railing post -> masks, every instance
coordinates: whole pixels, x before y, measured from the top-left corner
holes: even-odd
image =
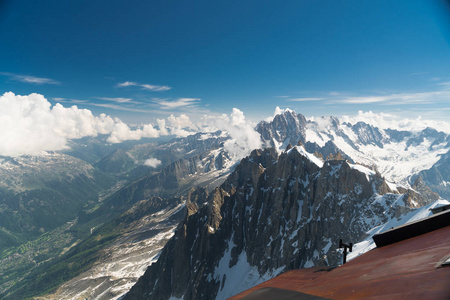
[[[353,243],[348,244],[344,244],[342,241],[342,239],[340,239],[339,246],[339,248],[344,248],[343,253],[343,264],[347,263],[346,262],[348,250],[350,252],[352,252]]]

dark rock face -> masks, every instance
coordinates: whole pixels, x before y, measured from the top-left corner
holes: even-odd
[[[304,116],[296,113],[292,111],[287,111],[282,114],[275,116],[273,122],[268,122],[264,121],[258,124],[255,130],[260,133],[262,138],[269,143],[268,146],[271,147],[275,147],[274,140],[278,142],[286,142],[295,145],[300,141],[304,143],[306,134],[306,128],[307,122]]]
[[[400,181],[405,185],[413,185],[416,178],[420,176],[430,188],[444,198],[450,198],[449,154],[444,154],[443,149],[450,150],[450,134],[431,128],[427,128],[419,132],[407,131],[401,131],[393,129],[382,129],[364,122],[353,124],[346,122],[340,123],[338,119],[333,117],[323,117],[308,121],[300,114],[288,110],[274,117],[273,121],[269,122],[264,121],[258,124],[257,129],[264,141],[266,146],[285,149],[288,144],[296,145],[300,142],[308,152],[320,155],[324,158],[333,157],[338,153],[345,159],[351,162],[356,161],[361,162],[361,157],[371,157],[372,153],[364,153],[368,148],[379,149],[381,154],[386,147],[391,148],[395,143],[395,152],[410,152],[403,160],[412,160],[427,148],[430,153],[436,153],[442,158],[427,170],[418,169],[410,172],[418,172],[401,179],[387,169],[383,170],[391,181]],[[377,165],[377,158],[372,163],[369,159],[363,162],[367,165]],[[382,160],[393,158],[385,157],[378,157]],[[396,167],[400,172],[402,167]]]
[[[325,158],[336,155],[338,153],[344,157],[347,161],[353,162],[351,158],[347,155],[345,153],[341,153],[341,151],[333,142],[329,141],[322,147],[321,147],[315,143],[308,142],[305,144],[305,148],[307,152],[312,153],[316,153],[320,154],[323,158]]]
[[[366,231],[413,206],[407,196],[392,192],[384,180],[373,172],[362,173],[343,160],[314,164],[301,147],[296,147],[278,156],[274,149],[256,150],[248,157],[244,159],[224,183],[209,194],[200,189],[190,194],[187,206],[188,213],[184,221],[180,224],[174,237],[165,247],[158,261],[149,268],[124,299],[168,299],[172,296],[185,299],[225,299],[250,284],[272,277],[285,270],[316,265],[337,265],[342,259],[337,250],[340,237],[347,242],[355,242],[363,239]],[[235,278],[242,278],[241,283]]]
[[[373,143],[381,148],[383,148],[383,143],[382,145],[383,137],[383,136],[379,129],[375,127],[369,125],[363,122],[358,122],[352,127],[352,131],[357,135],[359,140],[361,144],[365,145]]]
[[[417,177],[422,178],[425,183],[434,191],[438,192],[444,199],[450,199],[450,152],[445,153],[447,154],[442,155],[438,162],[431,168],[420,172]]]
[[[191,187],[199,185],[208,186],[209,182],[205,180],[207,173],[216,170],[222,170],[226,167],[224,162],[228,163],[227,158],[227,154],[221,151],[216,154],[212,153],[206,153],[178,160],[157,171],[151,172],[130,183],[112,195],[104,201],[103,205],[88,217],[94,218],[106,219],[117,214],[118,212],[122,212],[136,203],[141,200],[159,196],[167,198],[187,193]],[[224,180],[227,173],[221,174],[224,179],[213,177],[212,180]],[[82,215],[82,220],[87,217]],[[211,160],[213,164],[211,167]]]
[[[435,129],[431,128],[428,127],[420,132],[418,135],[408,140],[407,144],[405,145],[408,147],[412,145],[416,145],[424,142],[425,139],[433,139],[434,141],[430,147],[430,148],[441,143],[450,141],[450,137],[446,134],[444,132],[440,132]]]
[[[191,152],[189,151],[195,150],[195,154],[199,154],[214,148],[218,148],[221,144],[229,138],[225,135],[222,135],[222,131],[217,131],[204,137],[205,133],[198,133],[194,134],[182,139],[179,139],[179,144],[183,147],[186,152]]]
[[[394,142],[400,142],[405,139],[411,136],[412,134],[411,132],[405,131],[400,131],[392,129],[385,129],[385,133],[388,135],[390,140]]]

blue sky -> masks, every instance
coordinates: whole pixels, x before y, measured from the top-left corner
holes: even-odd
[[[66,107],[74,105],[91,110],[95,114],[105,113],[128,122],[149,122],[173,114],[187,113],[193,119],[204,114],[229,113],[233,107],[240,108],[248,118],[256,121],[273,114],[275,107],[289,107],[307,116],[337,115],[355,115],[359,110],[445,120],[450,119],[450,17],[446,1],[430,0],[385,0],[323,1],[319,0],[289,1],[119,1],[50,0],[43,1],[16,0],[0,2],[0,94],[11,91],[18,95],[42,94],[53,104],[59,102]]]

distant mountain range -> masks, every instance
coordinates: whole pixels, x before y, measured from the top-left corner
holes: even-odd
[[[244,158],[229,151],[225,144],[231,139],[227,132],[198,133],[187,137],[157,142],[150,140],[113,145],[106,143],[106,136],[71,141],[70,149],[60,152],[44,153],[40,156],[0,157],[0,296],[11,300],[50,292],[58,299],[81,297],[101,299],[117,299],[133,285],[164,246],[161,255],[127,295],[127,299],[139,299],[150,292],[154,300],[175,297],[194,299],[215,295],[220,299],[288,269],[338,263],[341,256],[335,249],[340,238],[354,242],[363,241],[371,229],[406,215],[425,205],[431,205],[440,198],[450,198],[450,138],[448,134],[429,128],[417,132],[383,129],[361,122],[350,124],[333,117],[309,119],[288,109],[271,120],[260,122],[255,129],[260,135],[264,150],[246,149],[250,156]]]
[[[303,115],[287,110],[283,113],[275,116],[272,122],[264,121],[258,124],[256,130],[260,133],[267,146],[272,146],[283,150],[288,144],[297,145],[299,141],[303,143],[307,151],[311,153],[318,152],[325,158],[330,154],[341,153],[347,160],[375,168],[388,180],[407,186],[413,183],[417,175],[422,175],[427,184],[433,185],[441,192],[448,193],[449,191],[446,187],[450,178],[446,168],[449,164],[450,136],[443,132],[430,128],[417,132],[378,128],[360,121],[356,124],[342,123],[336,117],[323,117],[308,121]]]

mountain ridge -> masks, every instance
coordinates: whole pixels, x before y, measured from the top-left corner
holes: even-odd
[[[339,238],[352,241],[363,239],[366,231],[381,223],[388,215],[393,217],[402,210],[411,210],[415,205],[408,196],[391,189],[384,179],[371,170],[361,166],[353,166],[342,160],[322,162],[306,152],[303,147],[295,147],[279,155],[274,149],[256,150],[241,162],[220,188],[213,191],[195,213],[191,213],[179,226],[176,233],[163,250],[159,260],[150,267],[123,299],[167,299],[171,297],[187,299],[201,299],[208,298],[223,299],[242,289],[288,269],[318,265],[337,264],[341,256],[335,251]],[[426,199],[421,199],[419,205],[428,203]],[[234,276],[240,277],[241,283],[233,280]]]
[[[86,235],[100,224],[109,220],[145,199],[160,197],[185,196],[193,186],[207,187],[205,191],[194,197],[199,201],[187,202],[187,213],[190,217],[203,208],[208,199],[205,195],[213,193],[218,200],[205,211],[207,225],[200,222],[210,233],[217,232],[223,220],[222,209],[225,199],[237,197],[235,189],[242,185],[248,184],[254,188],[254,192],[262,174],[274,163],[273,158],[296,151],[322,168],[346,169],[358,169],[368,178],[378,178],[377,193],[391,195],[373,200],[377,208],[392,205],[396,208],[390,214],[394,217],[402,216],[410,210],[424,204],[421,199],[425,196],[434,199],[447,195],[450,191],[450,175],[447,170],[450,140],[447,134],[431,128],[415,132],[381,128],[362,122],[343,122],[334,117],[308,118],[291,110],[287,110],[272,119],[260,122],[254,129],[260,134],[264,147],[275,147],[266,149],[270,155],[258,156],[263,150],[253,151],[250,156],[267,166],[262,168],[245,159],[240,162],[247,168],[241,166],[233,172],[239,157],[227,151],[226,143],[232,138],[225,132],[197,133],[187,137],[158,143],[145,141],[145,143],[133,142],[128,145],[102,145],[101,139],[84,139],[79,142],[73,142],[73,151],[65,150],[67,159],[70,153],[87,161],[80,164],[80,168],[86,167],[89,172],[100,172],[118,184],[109,191],[102,191],[97,200],[92,198],[90,206],[85,207],[77,219],[82,223],[88,221],[83,228],[76,224],[72,227]],[[28,158],[2,158],[0,165],[14,168],[23,159],[39,162],[42,158],[32,156]],[[357,226],[367,227],[378,224],[368,209],[365,223]],[[159,163],[152,166],[146,166],[145,161],[150,158]],[[223,183],[223,192],[218,192],[215,188]],[[303,259],[313,264],[319,263],[308,257]],[[289,191],[290,187],[281,185],[278,189]],[[322,199],[332,199],[326,194],[321,194]],[[280,248],[280,242],[273,240],[273,244]],[[284,170],[290,170],[291,165],[286,165]],[[3,198],[14,199],[10,194]],[[251,276],[260,276],[259,271]],[[401,198],[393,195],[404,194]],[[250,182],[246,183],[246,178],[251,178]],[[251,199],[250,191],[245,191]],[[236,260],[235,251],[231,255]],[[406,200],[409,206],[402,205]],[[434,192],[427,189],[428,184]],[[314,180],[308,178],[308,184]],[[42,197],[36,194],[36,200]],[[247,260],[241,259],[241,265]],[[66,247],[72,246],[71,241]],[[245,213],[250,213],[248,208]]]

